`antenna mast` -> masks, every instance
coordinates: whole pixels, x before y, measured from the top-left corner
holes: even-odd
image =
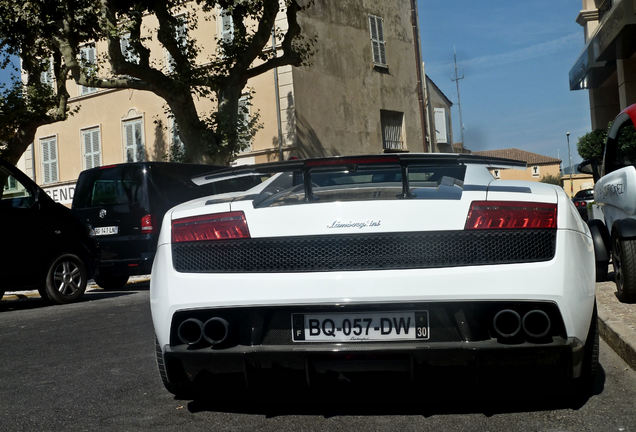
[[[456,57],[456,51],[454,46],[454,70],[455,74],[451,81],[454,81],[456,84],[457,96],[459,115],[460,131],[462,146],[464,146],[464,127],[462,117],[461,101],[460,96],[459,81],[465,78],[463,74],[459,75]]]

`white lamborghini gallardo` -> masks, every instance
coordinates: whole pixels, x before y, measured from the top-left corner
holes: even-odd
[[[250,190],[198,199],[170,209],[164,218],[151,278],[151,307],[157,342],[157,361],[166,388],[175,394],[190,391],[202,375],[238,372],[246,375],[273,367],[305,370],[308,377],[328,371],[383,370],[388,362],[412,376],[431,366],[464,364],[526,366],[547,365],[571,378],[589,379],[598,367],[598,337],[594,296],[595,274],[593,244],[587,227],[562,189],[545,183],[495,180],[488,168],[521,165],[513,161],[456,154],[391,154],[302,160],[231,168],[195,179],[195,183],[221,182],[242,176],[259,176],[264,182]]]

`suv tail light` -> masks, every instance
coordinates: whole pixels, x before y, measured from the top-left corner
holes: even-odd
[[[141,219],[141,229],[142,233],[152,233],[154,230],[152,220],[152,215],[150,214],[145,214]]]
[[[173,243],[200,241],[229,239],[250,238],[249,231],[243,211],[236,211],[197,216],[178,219],[172,221],[172,239]]]
[[[465,230],[474,229],[556,229],[557,225],[557,205],[548,203],[523,202],[503,201],[473,201],[469,210],[465,226]]]

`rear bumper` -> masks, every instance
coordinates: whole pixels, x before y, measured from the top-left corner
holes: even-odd
[[[283,368],[303,372],[308,376],[313,373],[346,372],[402,372],[412,377],[425,370],[455,367],[472,367],[482,372],[504,369],[520,374],[544,370],[555,376],[573,378],[580,376],[583,357],[583,343],[575,338],[556,338],[552,343],[539,345],[529,344],[509,346],[493,341],[450,343],[425,343],[397,342],[391,343],[317,344],[257,346],[237,346],[220,351],[208,350],[191,350],[184,346],[176,347],[164,346],[164,357],[171,370],[179,372],[180,378],[195,381],[205,373],[220,374],[239,373],[246,374]]]
[[[131,275],[150,274],[156,250],[157,239],[155,234],[139,234],[135,235],[115,236],[99,238],[100,252],[97,270],[97,274],[120,275]]]

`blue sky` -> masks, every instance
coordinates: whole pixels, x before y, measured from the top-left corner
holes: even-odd
[[[564,167],[568,165],[566,131],[571,131],[570,141],[573,163],[580,161],[576,148],[577,138],[590,131],[590,122],[588,92],[584,90],[574,92],[569,90],[568,75],[570,69],[584,47],[583,28],[574,21],[581,8],[581,0],[491,0],[478,2],[473,0],[418,0],[422,54],[427,73],[451,101],[458,102],[453,76],[453,46],[456,50],[459,67],[465,78],[460,83],[465,146],[474,151],[514,147],[562,159]],[[454,141],[460,141],[459,115],[455,105],[452,112]]]

